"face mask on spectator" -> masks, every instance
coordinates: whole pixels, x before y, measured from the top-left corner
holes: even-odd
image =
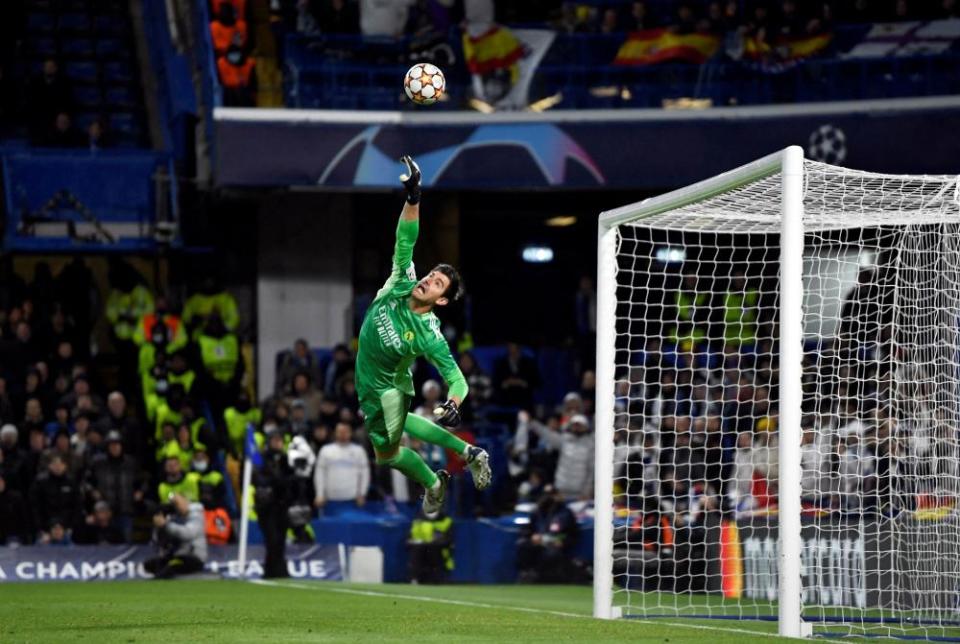
[[[243,63],[244,56],[242,50],[236,47],[231,46],[228,50],[226,54],[226,58],[229,63],[233,65],[238,66]]]
[[[204,473],[208,468],[208,461],[202,459],[198,460],[193,460],[192,464],[193,470],[200,473]]]

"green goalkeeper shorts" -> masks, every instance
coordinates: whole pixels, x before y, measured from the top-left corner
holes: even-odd
[[[371,442],[376,451],[389,452],[398,445],[402,434],[411,399],[398,389],[391,388],[377,394],[364,395],[360,396],[360,406],[364,415],[364,422]]]

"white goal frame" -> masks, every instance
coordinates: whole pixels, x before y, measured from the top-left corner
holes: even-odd
[[[781,290],[779,304],[780,327],[779,478],[779,548],[778,631],[781,636],[798,638],[808,636],[812,627],[801,620],[801,468],[800,453],[801,433],[803,340],[802,321],[804,229],[803,220],[804,152],[799,146],[792,146],[753,162],[687,187],[653,198],[601,213],[598,226],[596,409],[594,575],[594,616],[603,620],[619,617],[613,605],[613,512],[616,313],[617,227],[621,224],[681,207],[779,173],[782,183],[780,242],[780,270]]]

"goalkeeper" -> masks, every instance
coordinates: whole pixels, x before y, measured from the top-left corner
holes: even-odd
[[[412,256],[419,229],[420,169],[408,155],[401,159],[408,171],[400,177],[406,191],[406,200],[397,228],[391,275],[368,309],[360,332],[355,374],[356,386],[367,429],[379,464],[389,465],[424,487],[423,510],[428,517],[434,518],[443,506],[449,475],[445,470],[433,472],[417,452],[399,445],[403,431],[419,440],[451,449],[462,456],[470,469],[477,489],[487,488],[492,480],[488,454],[482,449],[469,445],[446,429],[456,427],[460,421],[460,406],[468,391],[467,383],[451,354],[433,309],[456,300],[463,294],[460,278],[453,266],[441,264],[417,281]],[[420,416],[408,413],[413,394],[411,367],[418,356],[424,356],[437,368],[449,386],[449,399],[435,410],[438,425]]]

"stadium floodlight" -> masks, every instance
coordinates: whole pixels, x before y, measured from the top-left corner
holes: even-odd
[[[957,176],[879,175],[806,160],[796,145],[692,186],[601,214],[599,218],[596,433],[594,611],[596,617],[776,619],[781,636],[848,635],[960,639],[960,189]],[[682,262],[657,261],[664,248],[684,249]]]
[[[525,262],[530,263],[550,263],[554,258],[554,252],[552,248],[548,246],[531,245],[522,248],[522,257]]]

